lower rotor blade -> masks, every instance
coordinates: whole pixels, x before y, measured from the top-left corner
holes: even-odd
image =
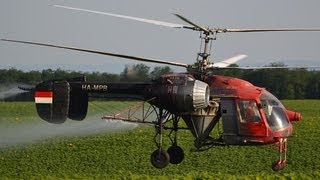
[[[133,56],[115,53],[106,52],[93,50],[87,49],[78,48],[74,47],[62,46],[57,45],[49,44],[34,42],[25,41],[6,39],[1,39],[1,41],[13,42],[16,43],[29,44],[33,45],[50,47],[55,48],[66,49],[76,51],[91,53],[96,54],[111,56],[116,57],[123,58],[140,61],[147,62],[162,64],[177,66],[184,67],[188,67],[188,64],[174,62],[161,60],[157,59],[148,58]]]
[[[242,54],[238,54],[240,55],[237,55],[233,57],[227,59],[213,64],[208,67],[211,68],[227,67],[233,64],[234,64],[239,61],[249,56]]]

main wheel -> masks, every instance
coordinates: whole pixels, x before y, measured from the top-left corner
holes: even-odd
[[[151,155],[151,164],[155,167],[160,169],[166,167],[168,165],[170,161],[170,157],[168,153],[167,152],[167,151],[160,149],[158,149],[154,151]]]
[[[170,149],[169,147],[167,151],[170,157],[170,163],[173,164],[178,164],[182,162],[184,158],[184,152],[182,148],[178,146],[173,146],[175,145],[171,146]]]

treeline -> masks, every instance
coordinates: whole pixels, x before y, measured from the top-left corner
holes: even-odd
[[[304,69],[262,69],[260,70],[217,70],[214,74],[236,77],[246,80],[257,86],[264,87],[280,99],[320,99],[320,71],[312,71]],[[105,82],[116,82],[145,81],[157,78],[160,75],[173,72],[171,68],[167,66],[163,67],[155,67],[151,71],[149,67],[143,64],[138,64],[131,66],[126,66],[120,74],[115,74],[96,72],[88,72],[68,71],[60,69],[55,70],[49,69],[38,71],[32,71],[26,72],[12,68],[13,69],[0,69],[0,82],[3,87],[9,84],[29,84],[34,85],[42,81],[54,79],[63,79],[85,75],[88,81]],[[279,64],[271,64],[274,66],[279,66]],[[280,64],[281,66],[285,65]]]
[[[215,74],[236,77],[246,80],[257,86],[265,88],[277,97],[281,99],[320,99],[320,71],[311,70],[303,69],[261,69],[257,70],[225,70],[216,72]],[[283,64],[273,63],[267,66],[286,66]]]
[[[156,78],[164,74],[173,72],[171,68],[167,66],[163,67],[155,67],[151,72],[149,67],[143,64],[138,64],[131,66],[125,66],[124,70],[119,74],[115,74],[96,72],[89,72],[73,71],[58,69],[54,70],[50,69],[46,69],[41,71],[32,71],[26,72],[14,68],[8,69],[0,69],[0,82],[3,86],[9,84],[13,84],[17,83],[24,84],[31,84],[33,85],[46,80],[59,79],[64,79],[72,77],[86,76],[88,81],[103,82],[115,82],[140,81],[144,81]]]

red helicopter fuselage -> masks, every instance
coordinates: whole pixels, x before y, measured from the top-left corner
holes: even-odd
[[[134,95],[149,103],[156,114],[157,122],[151,123],[155,125],[156,131],[156,135],[154,138],[157,146],[161,146],[163,130],[167,129],[171,129],[171,133],[174,132],[174,138],[170,139],[173,145],[168,149],[173,164],[180,163],[184,158],[183,150],[178,146],[176,137],[178,129],[189,129],[195,138],[195,147],[198,149],[204,146],[216,143],[230,145],[243,145],[277,143],[279,142],[279,160],[272,166],[276,170],[281,169],[284,165],[286,161],[287,138],[292,134],[293,130],[292,121],[298,121],[302,119],[300,113],[294,112],[286,109],[278,99],[265,89],[254,85],[244,80],[236,78],[214,75],[208,75],[204,78],[200,80],[188,73],[165,74],[154,81],[139,83],[102,83],[86,82],[86,77],[73,78],[65,80],[53,80],[45,81],[37,85],[35,89],[35,99],[37,111],[40,117],[44,120],[51,123],[63,123],[68,118],[74,120],[82,120],[86,117],[88,106],[89,94],[93,93],[110,94],[119,94]],[[222,122],[222,135],[217,139],[210,136],[212,131],[217,126],[218,122]],[[151,161],[155,167],[162,168],[169,162],[161,163],[158,158]],[[184,121],[188,128],[178,128],[178,122],[181,117]],[[159,153],[163,153],[167,157],[167,153],[158,149],[152,154],[152,158],[156,157]],[[146,123],[143,118],[150,114],[149,109],[140,121]],[[172,121],[172,127],[164,126],[168,121]],[[112,118],[117,119],[116,116],[104,116],[105,119]],[[132,121],[129,117],[119,119],[133,122]],[[138,122],[135,117],[134,122]],[[155,139],[159,136],[159,141]]]
[[[244,80],[231,77],[213,75],[205,78],[205,82],[209,85],[211,98],[219,98],[221,106],[221,114],[223,123],[224,137],[224,141],[228,144],[242,144],[261,143],[263,144],[275,142],[278,138],[286,138],[292,134],[293,129],[291,121],[298,121],[302,119],[300,114],[286,109],[278,99],[265,89],[254,85]]]

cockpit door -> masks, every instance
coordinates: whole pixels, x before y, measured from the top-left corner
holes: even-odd
[[[229,98],[223,97],[225,98],[221,98],[221,110],[223,129],[223,138],[225,143],[228,144],[237,144],[239,143],[238,134],[237,112],[237,108],[235,98]]]
[[[223,127],[224,135],[236,135],[238,134],[237,119],[237,111],[236,107],[235,100],[230,98],[231,99],[221,99],[221,112],[223,124]]]

